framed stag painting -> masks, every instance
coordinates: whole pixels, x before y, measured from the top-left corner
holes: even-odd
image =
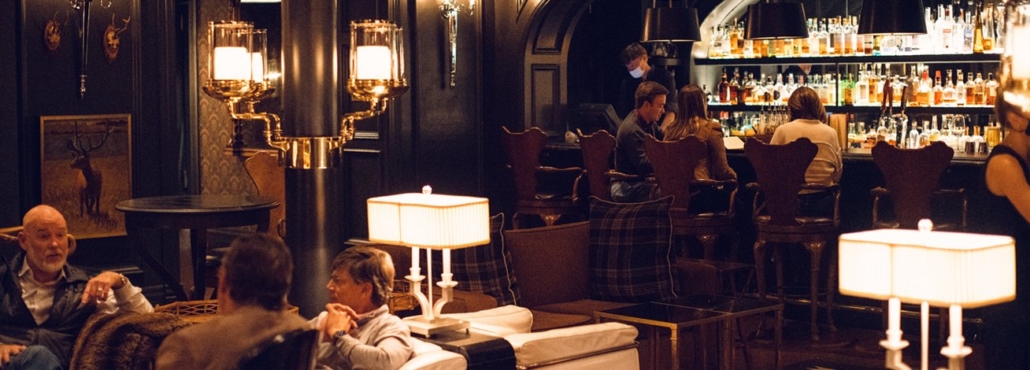
[[[108,115],[66,116],[44,116],[40,117],[41,137],[41,201],[60,210],[67,220],[70,233],[81,239],[125,235],[124,214],[114,209],[117,203],[132,197],[131,118],[130,114],[112,114]]]

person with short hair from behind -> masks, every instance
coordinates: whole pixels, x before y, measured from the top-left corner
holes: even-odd
[[[669,92],[666,88],[656,82],[646,81],[639,85],[635,94],[636,107],[621,123],[616,136],[615,161],[615,168],[618,172],[638,176],[635,181],[613,181],[610,188],[612,199],[617,202],[641,202],[649,199],[656,185],[646,182],[645,178],[653,174],[653,168],[645,153],[644,146],[644,138],[649,135],[659,140],[663,138],[662,132],[657,122],[664,112],[666,99]]]
[[[310,322],[321,332],[318,359],[318,368],[343,369],[370,369],[393,370],[399,368],[413,357],[413,348],[408,327],[396,316],[389,312],[388,303],[392,293],[395,273],[391,256],[384,251],[368,246],[353,246],[338,254],[332,263],[331,276],[326,287],[329,292],[331,302],[326,305],[326,310]]]
[[[109,314],[120,311],[142,313],[154,311],[139,287],[134,287],[124,275],[111,271],[105,271],[92,278],[83,270],[67,264],[67,258],[75,249],[70,245],[66,219],[58,210],[48,205],[39,205],[26,212],[18,238],[21,251],[5,264],[0,265],[0,369],[59,369],[68,367],[77,336],[90,316],[96,313]]]
[[[840,181],[843,166],[841,149],[836,130],[824,123],[826,112],[817,93],[809,87],[798,87],[788,99],[788,110],[791,121],[776,128],[769,144],[780,145],[789,143],[803,137],[808,139],[818,147],[818,152],[806,171],[806,182],[830,185]],[[829,192],[803,191],[799,199],[799,211],[804,215],[823,215],[832,214],[833,198]]]
[[[218,272],[218,316],[211,320],[176,332],[166,338],[157,353],[156,369],[233,369],[249,352],[278,335],[298,330],[311,329],[310,324],[298,315],[287,310],[286,296],[290,289],[293,267],[290,251],[281,240],[264,233],[255,233],[239,237],[233,241],[223,259]]]

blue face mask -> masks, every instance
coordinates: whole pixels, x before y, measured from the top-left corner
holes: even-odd
[[[640,78],[643,76],[644,72],[642,68],[638,66],[636,69],[629,71],[629,74],[634,78]]]

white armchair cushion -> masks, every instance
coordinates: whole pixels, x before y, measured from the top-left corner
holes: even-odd
[[[475,312],[454,314],[445,314],[440,316],[469,321],[472,329],[495,336],[504,337],[510,334],[523,333],[528,333],[532,327],[533,323],[533,317],[531,311],[526,308],[513,305],[508,305],[499,307]]]
[[[399,370],[463,370],[467,368],[467,361],[462,355],[444,350],[440,347],[434,344],[425,342],[415,338],[410,338],[414,349],[414,357],[403,365]]]
[[[606,323],[586,325],[557,329],[535,333],[528,333],[508,335],[504,338],[513,346],[516,356],[517,364],[521,367],[533,367],[541,364],[558,362],[618,348],[623,348],[634,345],[638,333],[636,328],[622,323],[610,322]],[[636,351],[632,350],[632,357],[636,359]]]

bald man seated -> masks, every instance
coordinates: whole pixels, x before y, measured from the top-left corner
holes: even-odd
[[[4,369],[55,369],[68,368],[76,337],[90,316],[95,313],[109,314],[122,310],[141,313],[154,312],[151,303],[144,297],[140,288],[134,287],[124,275],[111,271],[105,271],[92,278],[83,270],[65,263],[70,252],[66,219],[59,211],[49,205],[39,205],[28,211],[23,218],[23,229],[17,237],[21,250],[6,265],[0,265],[0,366]]]

